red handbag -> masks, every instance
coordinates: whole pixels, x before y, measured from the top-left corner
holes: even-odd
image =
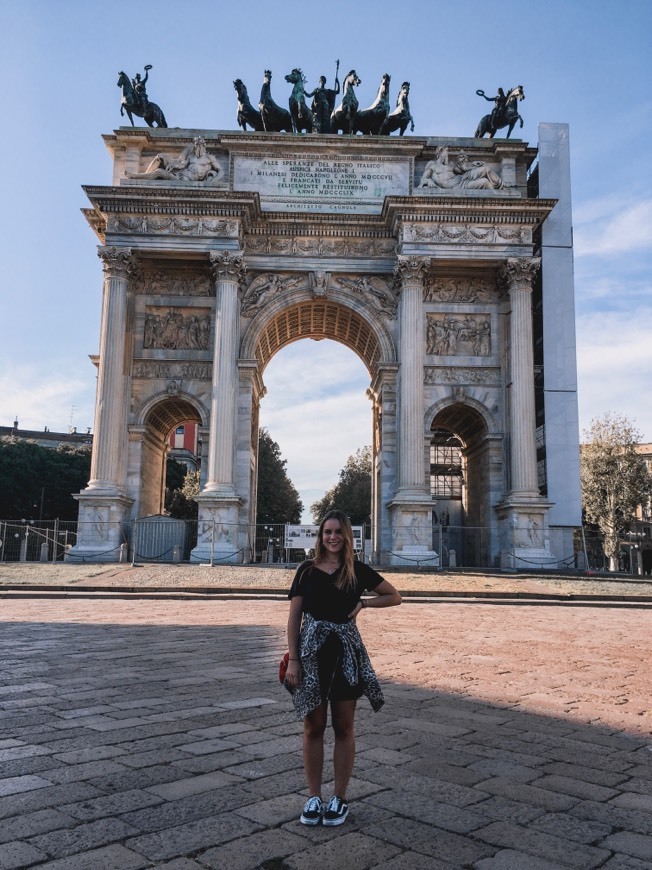
[[[289,651],[285,653],[285,654],[281,660],[279,667],[279,680],[282,685],[285,679],[289,661]]]

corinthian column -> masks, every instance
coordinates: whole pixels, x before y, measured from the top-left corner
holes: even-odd
[[[239,283],[244,274],[243,256],[241,252],[220,251],[209,254],[216,288],[215,327],[212,390],[208,455],[208,472],[204,493],[235,495],[234,474],[234,461],[236,400],[238,381],[237,362],[238,348],[239,302],[238,295]]]
[[[432,548],[432,499],[425,483],[425,468],[423,423],[424,415],[423,379],[425,346],[423,300],[424,280],[430,265],[429,258],[400,256],[394,273],[400,294],[399,311],[398,428],[398,488],[389,506],[391,513],[391,549],[389,555],[390,563],[416,566],[426,564],[431,566],[439,564],[438,554]]]
[[[399,353],[400,357],[399,380],[399,493],[421,496],[427,493],[424,478],[424,454],[423,421],[424,414],[423,377],[425,339],[424,331],[423,294],[424,279],[429,269],[430,259],[424,258],[401,256],[396,267],[395,275],[400,291],[399,316]]]
[[[511,382],[510,405],[511,458],[511,493],[520,496],[539,496],[537,477],[536,442],[532,316],[532,281],[540,266],[540,258],[509,258],[500,272],[507,287],[510,303],[510,360]]]
[[[130,248],[104,247],[97,251],[103,263],[104,279],[98,378],[91,470],[91,477],[86,492],[99,495],[125,495],[128,385],[128,362],[126,358],[127,295],[129,274],[133,264]]]

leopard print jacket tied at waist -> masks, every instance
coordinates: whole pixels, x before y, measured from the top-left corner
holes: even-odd
[[[350,685],[360,684],[374,711],[380,710],[384,703],[384,696],[356,624],[353,620],[342,624],[314,619],[310,614],[304,612],[300,638],[300,654],[302,670],[302,678],[300,684],[293,692],[293,701],[298,718],[302,719],[322,703],[322,699],[319,678],[317,653],[330,634],[335,633],[341,641],[343,650],[343,672]]]

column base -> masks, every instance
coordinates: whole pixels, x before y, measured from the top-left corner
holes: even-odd
[[[439,555],[432,547],[432,513],[433,505],[431,497],[426,493],[415,489],[410,493],[398,491],[393,501],[388,504],[392,520],[392,548],[389,554],[389,565],[400,565],[416,567],[439,567],[440,563]]]
[[[540,496],[523,496],[512,495],[496,508],[500,524],[500,565],[503,570],[523,571],[532,570],[551,570],[559,567],[559,560],[550,550],[548,519],[548,510],[552,505]]]
[[[238,564],[248,560],[249,554],[247,528],[239,523],[239,511],[244,501],[236,496],[227,496],[204,492],[195,497],[199,507],[198,516],[198,541],[190,556],[192,562],[206,564]]]
[[[89,491],[83,491],[73,497],[79,502],[78,528],[76,544],[68,550],[64,557],[65,562],[113,562],[126,561],[130,534],[129,514],[134,500],[123,495],[99,495]]]

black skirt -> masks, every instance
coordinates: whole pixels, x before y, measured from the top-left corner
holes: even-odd
[[[343,649],[340,639],[335,633],[331,633],[318,651],[317,656],[322,701],[356,700],[364,694],[361,684],[350,685],[343,671]]]

